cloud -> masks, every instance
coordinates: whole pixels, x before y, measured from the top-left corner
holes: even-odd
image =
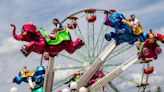
[[[10,23],[13,23],[17,25],[19,31],[17,32],[20,32],[21,26],[26,23],[26,22],[31,21],[37,25],[38,27],[42,27],[49,31],[51,31],[53,27],[52,23],[51,22],[52,19],[57,17],[61,20],[65,18],[67,16],[75,12],[88,8],[94,8],[107,9],[112,8],[116,9],[124,14],[128,16],[132,13],[133,14],[134,12],[137,16],[142,22],[144,29],[149,29],[151,28],[161,30],[162,34],[164,29],[163,24],[163,12],[164,8],[163,7],[164,1],[162,0],[128,0],[119,1],[113,0],[96,0],[98,1],[92,0],[86,0],[88,1],[80,0],[59,0],[61,1],[53,0],[48,0],[50,1],[42,0],[37,1],[31,0],[13,0],[15,1],[7,0],[1,0],[0,7],[0,15],[1,13],[0,22],[0,33],[1,31],[0,40],[1,43],[0,48],[0,70],[1,78],[0,83],[4,83],[0,85],[0,91],[7,92],[8,92],[8,89],[14,85],[10,83],[12,78],[17,75],[17,74],[22,66],[27,65],[30,69],[34,69],[39,63],[40,59],[40,55],[35,54],[37,53],[33,53],[27,58],[26,58],[21,54],[19,50],[22,44],[18,42],[13,39],[11,34]],[[63,79],[74,72],[74,70],[68,70],[66,71],[61,71],[56,72],[56,77],[54,77],[58,80]],[[61,64],[65,64],[70,66],[75,66],[79,64],[73,63],[69,64],[68,60],[62,59],[57,59],[57,65]],[[20,90],[22,92],[27,91],[28,88],[26,84],[21,84],[23,85],[16,85]],[[150,81],[154,83],[154,82],[158,81],[157,84],[159,84],[160,80],[163,81],[161,78],[162,75],[158,75],[160,76],[152,77],[153,79]],[[123,86],[131,86],[131,84],[123,82],[125,83],[121,84]],[[140,80],[134,76],[136,76],[140,77],[140,75],[139,74],[135,75],[131,75],[135,78],[133,79]],[[162,68],[162,64],[158,65],[159,70],[163,69]],[[161,56],[159,60],[162,62],[163,60]],[[63,63],[60,62],[65,61],[67,61]],[[157,71],[157,75],[158,73],[160,71]],[[124,88],[121,89],[125,89],[125,87]],[[45,65],[47,64],[46,62]]]
[[[156,86],[163,85],[164,79],[163,80],[163,75],[161,75],[151,74],[149,77],[149,82],[147,82],[151,84],[147,87],[147,91],[148,89],[153,91],[154,90],[158,87]],[[120,83],[119,81],[118,88],[121,90],[124,90],[126,86],[126,89],[130,90],[134,89],[132,90],[136,89],[136,86],[138,86],[133,83],[129,81],[123,81]],[[129,79],[137,83],[140,83],[142,76],[142,74],[140,73],[128,73],[127,77],[128,75],[128,79]],[[146,78],[144,76],[144,82]],[[125,91],[121,91],[123,92]]]
[[[157,29],[157,32],[163,34],[164,34],[164,27],[159,28],[161,29]]]
[[[164,81],[162,76],[160,75],[150,75],[149,80],[150,83],[154,84],[158,84],[159,82],[159,84],[163,81]],[[135,73],[136,74],[130,74],[133,80],[138,81],[138,82],[141,81],[142,75],[143,74],[139,74]]]
[[[14,39],[12,38],[14,37],[10,37],[10,38],[5,39],[0,42],[3,43],[0,47],[1,51],[0,49],[0,54],[4,53],[8,53],[12,52],[18,48],[20,48],[20,42],[19,42]]]

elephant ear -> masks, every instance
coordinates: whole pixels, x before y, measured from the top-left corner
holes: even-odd
[[[30,23],[26,23],[28,24],[23,25],[22,30],[25,31],[29,31],[33,33],[35,33],[37,29],[37,28],[34,24]]]

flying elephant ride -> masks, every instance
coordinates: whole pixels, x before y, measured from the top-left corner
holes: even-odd
[[[162,50],[157,42],[159,41],[163,43],[164,43],[164,35],[160,34],[156,33],[158,34],[155,34],[151,31],[153,30],[150,30],[149,35],[149,39],[147,39],[143,42],[139,43],[137,46],[137,48],[139,52],[138,53],[139,59],[143,60],[141,61],[150,60],[157,59],[159,54],[163,51]]]
[[[25,67],[19,72],[18,76],[13,79],[13,82],[17,84],[21,84],[22,82],[29,83],[30,89],[33,89],[37,87],[35,86],[34,86],[32,82],[35,82],[39,84],[40,82],[40,84],[44,82],[45,68],[42,66],[37,66],[37,68],[35,70],[31,71],[27,70],[27,68]]]
[[[17,35],[16,32],[16,26],[12,24],[11,25],[13,28],[13,36],[16,40],[21,41],[25,41],[30,43],[26,45],[21,49],[21,51],[26,57],[32,52],[38,53],[39,54],[43,54],[44,52],[48,52],[51,56],[55,56],[56,55],[63,50],[65,50],[69,53],[71,54],[76,50],[80,48],[84,45],[84,43],[81,39],[77,38],[75,42],[72,41],[71,36],[66,28],[63,30],[58,31],[57,36],[57,38],[52,40],[47,34],[44,29],[40,28],[42,29],[37,30],[36,26],[35,25],[31,23],[26,23],[28,24],[23,25],[21,34]]]
[[[147,85],[148,86],[149,84],[149,80],[148,82],[150,74],[151,74],[154,72],[155,68],[152,66],[150,66],[150,62],[153,61],[153,60],[158,58],[158,56],[162,51],[162,50],[159,45],[158,42],[159,41],[163,43],[164,43],[164,35],[160,34],[156,33],[158,34],[154,34],[150,28],[149,34],[148,32],[149,38],[147,39],[143,42],[138,43],[136,47],[137,47],[138,51],[138,59],[140,59],[140,63],[143,63],[143,72],[141,82],[139,85],[136,86],[140,88],[139,89],[140,91],[141,87],[143,87],[143,91],[145,91]],[[147,79],[144,79],[145,78]]]
[[[132,28],[132,24],[125,18],[123,14],[119,13],[118,13],[114,10],[111,11],[113,12],[109,11],[111,12],[110,15],[107,11],[106,16],[106,22],[105,20],[104,24],[111,27],[115,29],[115,32],[111,32],[107,34],[105,34],[105,39],[109,41],[113,38],[116,42],[118,44],[125,42],[127,42],[131,45],[135,43],[134,42],[138,41],[139,38],[139,41],[143,42],[144,41],[148,38],[148,34],[142,31],[142,26],[140,25],[135,29]]]

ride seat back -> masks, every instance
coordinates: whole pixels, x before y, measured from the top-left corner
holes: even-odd
[[[40,30],[39,28],[39,31],[41,34],[45,39],[48,45],[57,45],[64,41],[66,41],[71,40],[70,35],[67,29],[66,28],[63,30],[57,32],[57,36],[55,40],[51,40],[51,39],[45,31],[45,30],[41,28]]]

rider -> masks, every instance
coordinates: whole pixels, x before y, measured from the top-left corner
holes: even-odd
[[[155,37],[152,31],[152,29],[150,29],[149,34],[149,43],[155,43],[155,38],[154,40]]]
[[[133,28],[136,28],[139,24],[140,21],[136,18],[134,14],[131,14],[129,19],[128,19],[131,23]]]
[[[64,29],[62,25],[59,21],[59,20],[55,18],[56,19],[52,19],[54,20],[52,21],[55,26],[56,26],[54,30],[53,30],[51,34],[49,34],[49,37],[52,39],[56,39],[57,35],[57,32]]]
[[[142,27],[139,20],[136,18],[134,14],[132,14],[130,18],[131,19],[127,19],[130,21],[132,30],[134,31],[132,32],[136,35],[140,35],[142,32]],[[141,29],[138,28],[141,27]]]
[[[70,83],[71,81],[76,82],[78,82],[80,78],[83,73],[82,73],[79,71],[74,73],[72,78],[70,80],[65,83],[66,84]]]
[[[26,66],[24,66],[22,70],[22,72],[23,70],[25,74],[29,73],[29,71],[28,71]]]

